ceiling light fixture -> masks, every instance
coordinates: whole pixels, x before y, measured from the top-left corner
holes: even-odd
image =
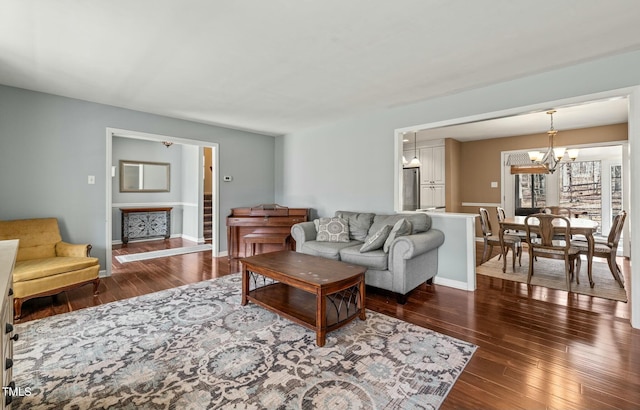
[[[414,157],[409,163],[407,166],[409,168],[414,168],[422,166],[417,156],[417,134],[418,133],[414,132]]]
[[[173,142],[167,141],[162,141],[162,144],[166,146],[165,147],[169,148],[172,144],[173,146]]]
[[[534,151],[529,151],[528,156],[532,163],[545,166],[549,173],[553,174],[563,158],[568,158],[573,162],[578,156],[578,149],[571,149],[567,150],[563,147],[554,147],[554,139],[558,132],[558,131],[554,129],[553,120],[553,115],[557,110],[551,110],[546,112],[550,117],[550,129],[547,133],[549,141],[549,145],[546,152]]]

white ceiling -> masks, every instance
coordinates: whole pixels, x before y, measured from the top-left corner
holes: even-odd
[[[400,105],[507,80],[618,53],[640,49],[640,0],[565,0],[559,1],[467,0],[297,0],[242,1],[226,0],[0,0],[0,84],[201,122],[278,135],[373,110]]]
[[[539,134],[546,134],[551,125],[550,118],[547,110],[536,112],[526,113],[509,117],[499,118],[477,122],[423,130],[417,130],[417,141],[447,138],[453,138],[459,141],[466,141],[522,135]],[[576,105],[563,107],[548,107],[557,111],[553,114],[553,127],[558,131],[584,128],[605,125],[624,123],[628,121],[628,97],[619,97]],[[405,137],[405,142],[410,144],[413,139],[413,133]]]

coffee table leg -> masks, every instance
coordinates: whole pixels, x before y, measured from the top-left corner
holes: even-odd
[[[364,276],[363,278],[359,284],[359,303],[360,311],[359,318],[362,320],[366,320],[365,297],[365,287]]]
[[[247,295],[248,297],[249,289],[249,272],[247,268],[243,266],[242,277],[242,290],[241,305],[243,306],[247,304],[248,300]]]
[[[316,342],[317,346],[321,347],[325,345],[326,337],[326,297],[322,291],[318,290],[316,297],[317,306],[316,317]]]

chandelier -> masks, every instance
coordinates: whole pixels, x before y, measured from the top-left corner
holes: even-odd
[[[551,110],[546,113],[550,115],[550,129],[547,133],[549,141],[549,146],[545,152],[535,151],[529,151],[528,154],[530,161],[535,164],[544,166],[549,173],[554,173],[558,165],[563,159],[568,157],[573,162],[578,156],[578,149],[567,149],[563,147],[554,147],[554,139],[558,132],[558,131],[554,129],[553,122],[553,115],[557,110]]]

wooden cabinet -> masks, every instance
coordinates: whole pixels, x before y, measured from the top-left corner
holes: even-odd
[[[435,147],[420,148],[421,175],[421,184],[445,184],[445,150],[444,146],[433,146]]]
[[[122,241],[125,245],[130,239],[136,239],[156,237],[163,237],[169,239],[171,232],[171,207],[165,208],[120,208],[122,215]]]
[[[16,386],[13,380],[13,343],[19,336],[14,333],[13,322],[13,285],[12,274],[18,247],[18,240],[9,240],[7,241],[0,241],[0,291],[3,297],[0,314],[1,324],[0,350],[2,353],[2,364],[0,367],[0,378],[2,379],[3,393],[2,402],[0,409],[10,408],[14,397],[18,395],[24,395],[31,394],[30,390],[24,390],[29,386]]]

